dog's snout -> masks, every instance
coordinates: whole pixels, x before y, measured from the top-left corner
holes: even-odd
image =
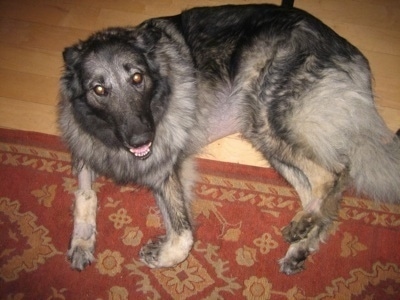
[[[153,125],[152,121],[150,121],[147,117],[143,116],[139,116],[139,119],[143,127],[147,128],[147,130],[151,130],[153,129]]]
[[[151,143],[153,139],[153,133],[149,132],[147,132],[139,135],[135,135],[131,136],[128,142],[131,147],[137,148],[144,145]]]

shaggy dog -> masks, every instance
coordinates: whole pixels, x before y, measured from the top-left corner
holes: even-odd
[[[280,261],[281,271],[289,275],[301,271],[308,255],[317,249],[337,215],[343,191],[350,185],[375,199],[400,202],[400,140],[385,125],[375,109],[368,62],[361,52],[313,16],[299,9],[267,5],[245,5],[195,8],[176,16],[151,19],[136,27],[110,28],[99,32],[64,50],[65,69],[61,81],[59,112],[59,122],[63,138],[72,153],[74,166],[79,176],[79,188],[75,193],[74,226],[69,253],[73,268],[82,269],[92,261],[95,242],[97,197],[91,186],[96,174],[104,175],[120,183],[134,182],[151,188],[164,219],[167,234],[143,246],[139,256],[149,267],[171,267],[185,260],[193,244],[193,228],[190,209],[195,170],[192,157],[206,144],[238,131],[295,187],[304,208],[283,231],[283,236],[290,244],[287,254]]]

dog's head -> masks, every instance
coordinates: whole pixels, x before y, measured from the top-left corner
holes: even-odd
[[[139,30],[132,28],[113,28],[96,33],[84,41],[65,49],[63,55],[65,66],[64,74],[61,80],[61,95],[64,100],[71,102],[75,119],[83,129],[100,140],[109,147],[115,147],[124,148],[140,159],[144,159],[150,156],[152,144],[155,137],[155,129],[167,107],[168,90],[167,79],[162,77],[158,65],[152,57],[152,52],[160,37],[159,33],[155,30],[147,28]]]

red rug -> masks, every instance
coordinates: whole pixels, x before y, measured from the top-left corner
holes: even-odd
[[[66,256],[72,226],[71,205],[77,181],[71,174],[69,155],[57,137],[34,133],[0,130],[0,299],[242,299],[400,299],[400,207],[393,205],[377,205],[368,200],[355,198],[349,195],[345,197],[334,233],[315,255],[308,259],[305,272],[292,276],[281,275],[277,262],[285,253],[288,246],[282,239],[280,229],[287,224],[299,209],[299,201],[293,189],[273,170],[203,160],[199,160],[200,179],[196,188],[195,216],[197,224],[196,243],[188,259],[175,268],[151,270],[138,261],[139,247],[151,238],[163,232],[162,220],[151,194],[147,189],[136,186],[117,186],[102,177],[96,182],[100,200],[98,219],[96,262],[80,273],[70,269]]]

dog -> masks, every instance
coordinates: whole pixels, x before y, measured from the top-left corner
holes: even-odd
[[[74,226],[68,255],[73,268],[80,270],[92,262],[95,242],[97,197],[91,186],[97,173],[122,184],[132,182],[150,187],[165,222],[166,234],[144,245],[139,254],[142,261],[152,268],[175,266],[186,259],[193,244],[193,223],[190,210],[195,174],[194,155],[210,142],[236,132],[248,140],[295,189],[300,197],[303,209],[283,231],[283,237],[290,245],[286,255],[279,261],[281,273],[292,274],[302,271],[308,255],[317,250],[337,216],[343,191],[349,187],[374,199],[400,203],[400,138],[389,130],[376,110],[371,85],[371,71],[367,60],[358,49],[310,14],[299,9],[265,4],[255,5],[207,7],[193,8],[175,16],[150,19],[137,26],[110,28],[98,32],[63,50],[64,69],[60,82],[59,124],[62,137],[72,154],[73,166],[77,173],[79,185],[74,202]]]

